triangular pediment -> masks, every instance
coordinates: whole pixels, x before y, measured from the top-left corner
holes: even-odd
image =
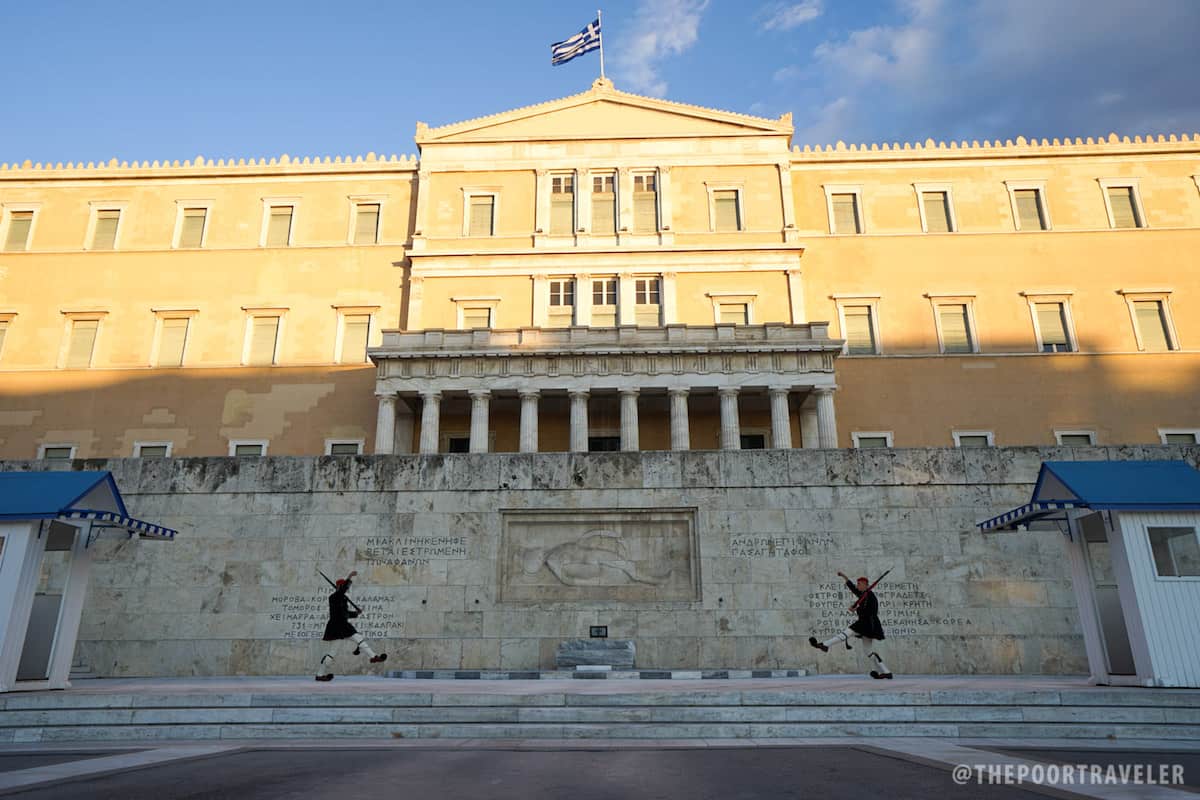
[[[644,97],[615,90],[607,80],[598,80],[588,92],[537,105],[437,128],[429,128],[418,122],[417,144],[547,140],[717,137],[779,135],[790,136],[792,129],[790,115],[774,120]]]

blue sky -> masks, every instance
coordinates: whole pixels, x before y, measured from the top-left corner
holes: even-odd
[[[10,82],[0,121],[0,162],[253,157],[415,152],[412,137],[417,119],[436,126],[586,90],[599,71],[595,54],[551,68],[548,47],[593,19],[595,2],[537,0],[503,3],[315,2],[311,0],[210,0],[197,6],[160,0],[42,0],[0,4],[4,63],[27,66]],[[989,138],[1200,132],[1200,0],[707,0],[615,0],[604,7],[606,70],[619,89],[769,117],[793,111],[797,144]]]

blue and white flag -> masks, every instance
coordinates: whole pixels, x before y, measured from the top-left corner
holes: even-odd
[[[563,64],[583,54],[601,48],[601,27],[599,17],[578,33],[565,40],[552,45],[552,65],[558,65]]]

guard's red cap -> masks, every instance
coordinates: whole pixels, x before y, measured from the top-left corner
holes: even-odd
[[[869,579],[866,577],[861,576],[856,580],[858,581],[870,583]]]
[[[345,579],[337,579],[335,582],[336,586],[339,588],[345,585],[346,581]]]

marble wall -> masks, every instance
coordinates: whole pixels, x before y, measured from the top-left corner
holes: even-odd
[[[75,461],[74,469],[111,469],[133,515],[179,529],[175,542],[131,541],[113,532],[93,546],[95,562],[76,656],[102,676],[306,673],[319,659],[328,590],[317,570],[334,577],[358,569],[352,597],[365,611],[358,628],[389,654],[388,668],[553,668],[555,647],[564,639],[586,637],[590,625],[607,625],[610,637],[636,640],[639,668],[802,668],[822,672],[863,672],[861,648],[821,655],[806,644],[810,632],[822,637],[847,625],[849,598],[835,572],[873,576],[893,570],[879,590],[889,666],[905,673],[1080,673],[1086,669],[1075,601],[1057,532],[981,534],[974,523],[1027,501],[1042,459],[1200,458],[1199,447],[1099,447],[512,454],[235,459],[221,458]],[[0,469],[46,469],[47,462],[1,462]],[[362,672],[366,659],[338,670]]]

